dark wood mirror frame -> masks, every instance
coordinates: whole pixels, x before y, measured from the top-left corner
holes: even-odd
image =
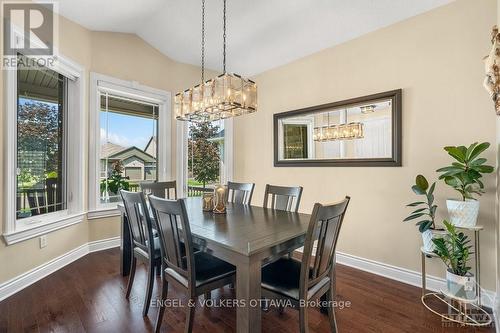
[[[277,167],[369,167],[397,167],[402,166],[402,89],[394,90],[370,95],[306,108],[274,114],[274,166]],[[284,118],[335,108],[356,104],[365,103],[372,101],[380,100],[389,98],[392,102],[392,158],[370,158],[348,159],[285,160],[279,160],[278,133],[279,120]]]

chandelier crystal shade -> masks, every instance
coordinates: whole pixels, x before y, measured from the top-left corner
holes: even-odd
[[[314,128],[313,136],[313,140],[318,142],[333,141],[342,140],[359,139],[364,138],[364,128],[363,123],[359,122],[352,122],[352,123],[336,125],[331,125],[319,127]]]
[[[236,74],[230,74],[226,73],[220,75],[216,78],[207,81],[183,92],[176,94],[174,104],[174,111],[178,120],[191,121],[210,121],[228,118],[255,112],[257,109],[257,84],[251,80],[243,78]]]
[[[214,79],[204,81],[205,27],[205,0],[202,0],[202,64],[201,83],[193,87],[180,92],[175,95],[174,104],[174,111],[178,120],[185,121],[199,122],[219,120],[255,112],[257,111],[257,86],[255,82],[249,79],[244,78],[237,74],[226,73],[226,0],[223,1],[224,6],[223,17],[223,73]]]

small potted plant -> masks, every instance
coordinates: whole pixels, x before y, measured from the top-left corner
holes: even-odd
[[[123,166],[120,161],[116,161],[112,163],[110,172],[107,178],[102,180],[100,186],[101,192],[106,196],[113,195],[117,195],[120,189],[129,190],[130,186],[128,181],[128,177],[123,177],[122,174],[123,170]]]
[[[468,147],[462,146],[452,146],[444,148],[455,161],[449,166],[438,169],[437,172],[441,173],[439,179],[444,180],[445,183],[460,193],[461,200],[448,199],[446,202],[450,221],[453,225],[463,227],[472,227],[476,225],[479,209],[479,202],[474,196],[480,196],[484,191],[484,185],[481,179],[483,174],[492,173],[494,169],[493,167],[485,164],[487,160],[478,156],[490,146],[489,142],[485,142],[480,144],[474,143]]]
[[[447,290],[449,295],[458,298],[469,300],[474,300],[476,296],[476,288],[473,274],[470,272],[471,268],[468,264],[471,253],[472,255],[470,241],[466,235],[462,232],[457,232],[456,227],[451,223],[444,221],[447,232],[447,237],[432,239],[435,246],[434,253],[442,260],[447,267],[446,277],[447,283]]]
[[[412,187],[412,189],[415,194],[425,196],[424,201],[419,201],[408,204],[407,207],[412,207],[415,209],[408,217],[403,220],[404,222],[417,220],[416,224],[418,227],[423,239],[423,249],[427,252],[432,252],[434,249],[434,244],[432,238],[441,237],[446,233],[443,229],[436,229],[435,218],[435,214],[438,206],[434,204],[434,198],[435,182],[429,186],[427,179],[422,175],[417,175],[416,178],[415,183]]]

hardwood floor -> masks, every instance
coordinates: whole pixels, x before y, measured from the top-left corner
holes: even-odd
[[[142,318],[142,301],[145,285],[145,272],[143,267],[139,268],[129,302],[125,300],[126,279],[119,275],[119,249],[112,249],[91,254],[69,265],[5,300],[0,303],[0,332],[145,332],[152,331],[158,308],[152,307],[148,317]],[[444,328],[439,317],[426,310],[420,303],[420,289],[401,283],[340,265],[337,269],[337,301],[351,302],[351,306],[336,310],[338,327],[341,333],[376,332],[494,332],[493,328],[476,329],[472,328],[450,327]],[[210,308],[197,306],[194,323],[194,332],[235,332],[235,308]],[[281,315],[272,307],[269,312],[262,314],[262,324],[263,332],[298,332],[298,311],[289,308]],[[175,307],[173,303],[165,312],[162,330],[166,332],[182,332],[185,317],[183,308]],[[309,314],[309,327],[311,332],[329,332],[327,316],[314,309]],[[234,291],[227,288],[213,292],[213,301],[219,301],[234,297]],[[169,299],[178,298],[185,302],[185,296],[169,287]],[[155,287],[152,299],[157,299],[159,289]]]

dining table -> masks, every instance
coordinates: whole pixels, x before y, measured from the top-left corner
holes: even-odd
[[[261,332],[261,267],[266,264],[303,246],[311,215],[295,212],[290,212],[248,205],[228,203],[226,209],[226,213],[220,214],[202,211],[202,199],[198,197],[184,197],[194,245],[199,249],[227,262],[236,267],[236,328],[238,333]],[[124,277],[130,273],[131,251],[131,242],[126,213],[123,204],[119,204],[118,208],[121,213],[121,272]]]

